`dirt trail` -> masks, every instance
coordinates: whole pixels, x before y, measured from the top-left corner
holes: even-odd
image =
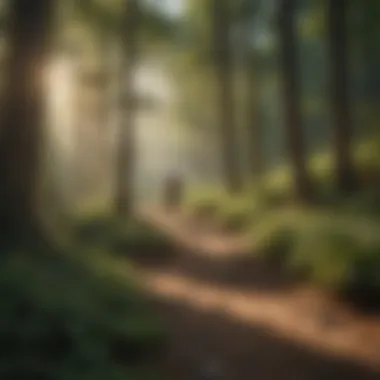
[[[271,380],[357,379],[364,380],[380,379],[380,372],[374,369],[380,367],[380,322],[378,317],[360,317],[344,309],[335,308],[327,317],[318,315],[331,307],[323,298],[309,290],[289,289],[265,291],[261,287],[228,281],[230,272],[235,272],[237,277],[247,269],[248,263],[243,262],[235,267],[225,259],[227,249],[221,255],[207,253],[207,249],[194,249],[196,243],[202,240],[193,235],[191,248],[183,243],[185,233],[183,231],[180,255],[163,265],[145,265],[140,268],[147,290],[152,296],[160,314],[170,330],[170,345],[167,365],[175,380],[221,379],[226,380],[250,379]],[[172,226],[177,228],[181,223],[173,221]]]

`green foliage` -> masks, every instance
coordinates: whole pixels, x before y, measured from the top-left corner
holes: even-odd
[[[193,216],[207,216],[210,218],[214,217],[218,210],[221,204],[225,202],[227,195],[225,191],[221,187],[217,186],[212,186],[204,188],[196,189],[188,193],[185,200],[185,212]]]
[[[110,379],[157,379],[152,368],[137,370],[156,359],[164,341],[164,332],[151,315],[148,307],[133,280],[127,266],[117,263],[119,268],[123,265],[122,276],[115,272],[115,263],[101,254],[82,255],[78,251],[69,254],[54,252],[36,255],[30,251],[23,253],[15,253],[1,256],[0,281],[0,290],[2,297],[2,308],[0,328],[1,339],[0,350],[1,354],[0,369],[0,378],[25,379]]]
[[[143,256],[147,254],[165,255],[172,252],[171,244],[166,236],[146,225],[145,223],[134,220],[125,221],[103,214],[98,215],[88,216],[78,222],[74,229],[75,238],[79,243],[89,246],[93,246],[132,257],[139,256]]]
[[[294,244],[294,240],[296,229],[296,219],[295,210],[283,210],[285,211],[268,213],[256,226],[252,227],[251,235],[252,237],[252,246],[257,254],[266,257],[267,259],[285,263]]]
[[[315,39],[319,37],[323,34],[324,28],[326,21],[326,14],[325,10],[326,2],[325,0],[319,1],[308,2],[304,7],[303,12],[303,16],[300,20],[298,27],[301,37],[307,39]]]
[[[291,272],[305,274],[310,281],[320,286],[340,291],[360,289],[366,289],[378,295],[380,294],[380,284],[378,274],[380,270],[380,214],[376,217],[367,215],[363,216],[357,215],[357,205],[353,210],[349,204],[334,209],[322,210],[302,210],[290,209],[282,213],[274,212],[270,213],[257,228],[252,230],[252,242],[256,252],[269,259],[279,261]]]
[[[218,226],[227,232],[243,232],[256,221],[260,212],[260,197],[248,193],[244,196],[235,198],[231,197],[226,199],[224,202],[220,204],[215,216],[216,222]]]
[[[251,226],[255,224],[267,207],[266,199],[262,192],[255,190],[248,186],[244,192],[236,196],[229,195],[218,187],[213,187],[198,189],[190,193],[185,200],[185,211],[189,216],[206,218],[215,224],[215,226],[226,232],[244,232],[251,228]]]
[[[214,213],[219,212],[222,214],[234,214],[236,209],[246,208],[249,213],[253,207],[255,210],[257,206],[264,210],[283,206],[288,204],[292,197],[294,187],[291,169],[288,165],[282,165],[265,173],[258,189],[257,180],[247,185],[247,189],[241,193],[233,197],[228,196],[224,190],[217,185],[193,190],[189,193],[185,202],[187,210],[193,210],[206,208],[213,209]],[[358,142],[353,153],[360,181],[365,185],[376,185],[378,174],[380,171],[380,154],[379,139],[375,136],[371,137]],[[331,193],[332,191],[333,177],[335,169],[334,164],[334,158],[331,152],[321,152],[310,157],[308,167],[313,177],[317,195],[324,197],[326,192]],[[237,209],[235,213],[240,213]],[[364,199],[360,197],[359,201]]]
[[[292,203],[292,176],[288,167],[284,166],[271,171],[264,176],[260,190],[251,183],[244,192],[231,198],[217,187],[192,193],[186,205],[189,210],[206,209],[212,210],[212,221],[218,226],[230,232],[247,232],[251,237],[252,251],[265,259],[276,262],[292,275],[344,294],[373,302],[380,294],[380,198],[378,194],[378,178],[380,158],[377,138],[360,141],[354,151],[359,177],[363,190],[349,197],[343,197],[333,191],[333,175],[334,171],[333,158],[330,153],[320,153],[309,160],[309,169],[313,174],[318,207],[298,208]]]
[[[373,185],[380,170],[380,157],[379,140],[375,135],[371,138],[367,138],[357,142],[353,154],[360,181],[365,185]],[[293,180],[291,171],[289,166],[284,165],[268,172],[263,179],[264,187],[264,193],[268,199],[268,203],[276,205],[285,203],[291,198],[293,191]],[[331,151],[318,153],[310,157],[308,163],[308,168],[313,178],[317,193],[323,192],[327,189],[331,190],[335,170],[334,159]]]
[[[289,167],[284,166],[269,172],[264,178],[263,182],[262,201],[269,207],[274,207],[279,206],[285,203],[290,200],[293,193],[293,180],[291,171]]]
[[[312,280],[321,285],[338,289],[364,287],[376,289],[380,293],[380,285],[378,275],[380,268],[380,226],[379,221],[369,217],[361,218],[354,215],[336,214],[328,213],[317,218],[302,229],[297,238],[297,243],[292,258],[294,265],[306,266],[310,274]]]

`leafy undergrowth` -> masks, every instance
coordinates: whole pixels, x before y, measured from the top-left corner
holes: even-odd
[[[356,207],[351,204],[334,209],[300,210],[292,208],[279,213],[274,212],[269,214],[259,225],[252,228],[252,243],[255,252],[267,259],[281,262],[287,271],[297,276],[301,274],[304,281],[310,281],[318,286],[331,290],[362,306],[371,307],[380,307],[380,218],[364,211],[358,212]]]
[[[216,217],[216,214],[220,208],[220,205],[224,203],[229,198],[225,191],[219,186],[212,186],[212,187],[196,189],[189,192],[186,196],[184,204],[184,209],[185,213],[189,216],[197,219],[202,218],[202,219],[206,218],[212,220]]]
[[[0,257],[0,289],[2,301],[0,321],[0,378],[20,380],[27,379],[63,379],[114,380],[118,379],[143,380],[158,379],[157,361],[165,344],[165,335],[162,327],[152,315],[148,305],[133,278],[133,273],[127,264],[120,263],[98,252],[89,252],[85,255],[81,251],[38,253],[29,251],[7,254]]]
[[[184,207],[187,214],[196,217],[202,216],[225,232],[245,232],[258,223],[268,212],[277,211],[288,207],[289,203],[293,203],[293,186],[292,175],[289,166],[283,165],[265,174],[260,184],[255,182],[249,183],[237,196],[230,196],[217,185],[203,188],[191,189],[186,197]],[[308,163],[310,173],[313,179],[316,201],[323,206],[331,205],[335,207],[339,200],[332,190],[334,169],[333,158],[330,153],[323,153],[311,157]],[[378,138],[372,138],[358,143],[355,152],[355,160],[358,171],[359,180],[363,188],[377,186],[380,170],[380,151]],[[366,197],[360,197],[360,202]]]
[[[225,201],[220,208],[214,212],[212,221],[224,231],[235,232],[243,232],[251,238],[252,252],[273,263],[279,264],[290,277],[314,284],[343,296],[361,306],[370,307],[380,307],[380,197],[376,194],[361,194],[350,199],[335,201],[335,204],[321,205],[317,207],[299,208],[292,204],[273,207],[261,204],[254,198],[243,197],[239,200]]]
[[[131,258],[158,257],[166,257],[171,255],[173,251],[172,245],[166,236],[158,231],[153,229],[143,222],[133,219],[124,221],[102,214],[100,215],[94,215],[83,218],[77,222],[74,231],[76,241],[83,246],[93,246],[104,249],[111,252],[127,256]]]
[[[374,190],[369,191],[363,190],[349,198],[342,197],[333,191],[333,166],[331,156],[327,154],[317,155],[310,160],[309,167],[314,180],[315,206],[306,208],[297,208],[292,198],[293,188],[291,173],[288,167],[283,167],[270,172],[265,176],[260,184],[250,184],[239,194],[233,197],[225,195],[219,188],[197,189],[191,192],[185,204],[186,212],[193,215],[199,214],[200,210],[208,210],[208,220],[224,232],[242,232],[251,237],[252,251],[269,261],[279,263],[289,275],[331,290],[363,306],[380,307],[380,208],[379,183],[380,163],[378,139],[360,143],[355,152],[355,156],[361,188]]]

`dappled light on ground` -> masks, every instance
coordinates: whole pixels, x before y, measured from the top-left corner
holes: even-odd
[[[312,293],[298,297],[297,292],[270,296],[256,292],[242,292],[208,284],[169,272],[159,273],[151,271],[144,272],[146,284],[149,290],[158,297],[182,305],[186,305],[202,312],[214,312],[223,316],[228,316],[237,321],[253,326],[269,329],[284,339],[294,340],[299,343],[309,345],[319,351],[325,352],[329,354],[347,356],[362,362],[376,366],[379,362],[380,342],[380,318],[373,318],[357,317],[345,314],[338,310],[330,310],[324,299],[319,305],[317,296]],[[332,326],[326,325],[321,318],[327,318],[332,319]],[[316,304],[313,308],[312,303]]]
[[[341,378],[341,373],[350,373],[353,379],[356,372],[362,378],[372,379],[370,368],[379,371],[380,353],[380,320],[377,314],[364,314],[350,307],[329,293],[301,283],[283,283],[276,277],[282,275],[269,266],[262,266],[261,259],[248,250],[239,250],[241,244],[226,244],[230,236],[200,226],[196,227],[177,211],[153,208],[140,212],[139,217],[165,234],[177,250],[177,255],[162,265],[146,263],[138,266],[146,290],[154,299],[163,318],[169,320],[168,325],[173,340],[172,349],[175,360],[190,362],[193,367],[202,367],[207,360],[216,360],[221,365],[250,377],[260,374],[264,380],[281,372],[297,357],[301,364],[288,371],[289,378],[309,379],[314,370],[327,379]],[[279,365],[269,368],[264,362],[270,358],[276,362],[275,353],[269,354],[274,349],[282,358]],[[255,336],[252,340],[242,343],[245,338],[236,331],[244,331]],[[264,337],[267,332],[271,338],[261,338],[258,352],[254,351],[257,343],[256,333]],[[172,331],[173,325],[178,329],[184,329],[183,333]],[[217,241],[219,236],[219,249],[212,243],[213,239]],[[226,374],[226,379],[234,379],[231,374]],[[172,309],[185,311],[176,311],[172,317]],[[263,354],[268,346],[268,354]],[[357,364],[349,366],[350,361]],[[208,340],[220,343],[208,343]],[[218,330],[214,331],[215,326],[219,326]],[[294,349],[297,353],[289,354]],[[227,335],[234,343],[228,341]],[[188,332],[188,328],[195,336]]]

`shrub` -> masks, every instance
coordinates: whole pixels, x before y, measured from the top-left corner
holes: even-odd
[[[227,197],[225,191],[219,186],[205,188],[201,189],[197,189],[187,194],[185,201],[185,212],[189,215],[198,218],[206,218],[213,219],[221,205],[223,204]]]
[[[380,220],[364,214],[361,216],[341,207],[334,211],[312,210],[296,210],[296,209],[270,213],[252,231],[252,242],[256,252],[264,258],[281,265],[297,278],[301,275],[303,279],[310,281],[320,286],[354,298],[367,298],[368,302],[378,299],[380,295]]]
[[[0,292],[2,296],[2,310],[0,328],[0,377],[16,379],[89,379],[155,379],[149,376],[150,370],[133,372],[135,367],[147,364],[150,358],[157,357],[164,340],[163,330],[152,316],[147,305],[131,277],[125,274],[123,280],[110,269],[114,267],[103,255],[91,255],[91,264],[88,258],[76,252],[70,255],[62,255],[54,252],[46,255],[36,255],[32,252],[10,254],[1,258],[0,277]]]
[[[210,188],[205,191],[194,192],[187,200],[185,208],[186,212],[192,216],[201,219],[209,221],[225,232],[244,232],[251,227],[253,223],[257,220],[266,208],[266,199],[261,191],[254,189],[251,185],[238,194],[232,196],[220,189],[216,188],[214,189]]]
[[[377,287],[380,292],[378,273],[380,269],[380,227],[379,222],[368,217],[365,218],[351,215],[326,213],[310,222],[299,234],[296,247],[292,256],[293,264],[297,266],[301,265],[308,268],[312,280],[320,285],[343,291],[348,289],[365,288],[373,290]]]
[[[258,225],[253,227],[251,235],[252,237],[252,244],[258,254],[263,257],[272,261],[279,261],[286,265],[288,261],[288,257],[292,251],[296,236],[296,228],[295,217],[289,210],[285,210],[280,213],[276,212],[269,213]]]
[[[135,221],[125,226],[121,230],[119,234],[115,236],[110,248],[114,251],[124,254],[130,254],[139,256],[147,254],[149,255],[162,256],[172,253],[173,248],[169,238],[159,231],[152,228],[144,223]]]
[[[144,223],[137,220],[131,220],[127,222],[118,220],[117,218],[108,217],[107,215],[102,215],[82,220],[78,222],[74,229],[76,240],[82,244],[89,246],[96,246],[116,253],[120,253],[131,256],[149,254],[164,254],[171,252],[171,245],[167,237],[160,232],[153,229]]]
[[[291,171],[289,167],[279,167],[279,168],[269,172],[264,179],[263,191],[261,195],[261,200],[267,208],[271,208],[281,206],[283,205],[292,198],[293,188],[293,181]]]
[[[222,204],[216,212],[215,217],[216,224],[226,232],[242,232],[247,231],[258,217],[261,211],[258,197],[250,196],[246,194],[241,195],[241,196],[226,198],[226,201]]]

